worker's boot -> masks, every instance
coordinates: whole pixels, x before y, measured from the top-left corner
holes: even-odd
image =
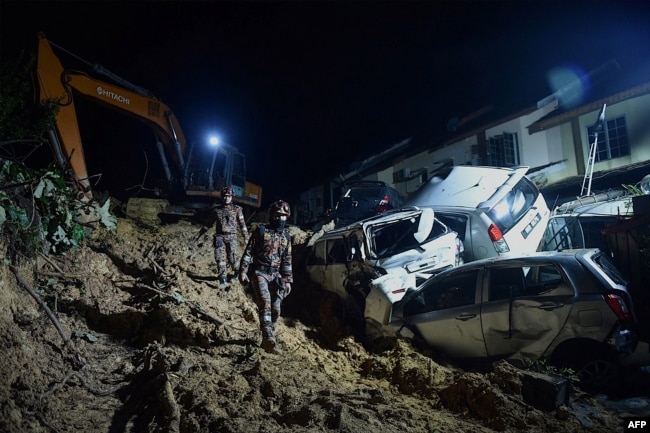
[[[262,341],[261,346],[266,352],[270,353],[274,353],[276,348],[276,342],[275,337],[271,336],[265,336]]]
[[[227,279],[225,275],[224,275],[219,278],[219,286],[220,288],[224,288],[228,286],[228,284]]]

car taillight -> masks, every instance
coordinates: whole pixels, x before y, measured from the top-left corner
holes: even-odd
[[[488,229],[488,233],[492,241],[495,242],[499,241],[503,239],[503,235],[501,231],[495,224],[491,224]]]
[[[613,311],[618,318],[626,320],[630,319],[631,315],[629,310],[626,304],[624,299],[620,296],[615,294],[607,294],[605,297],[606,302]]]
[[[377,213],[382,213],[386,211],[390,202],[390,200],[389,196],[385,195],[382,200],[378,203],[377,210],[376,208]]]
[[[491,224],[488,229],[489,236],[493,243],[494,247],[498,254],[504,253],[508,253],[510,250],[508,245],[505,240],[501,231],[495,224]]]

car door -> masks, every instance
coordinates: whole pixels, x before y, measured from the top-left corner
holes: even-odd
[[[478,267],[464,270],[460,272],[441,274],[439,278],[434,277],[428,281],[419,293],[405,303],[403,313],[403,320],[406,325],[424,340],[426,344],[433,348],[440,350],[452,358],[482,358],[487,354],[482,334],[480,316],[480,294],[479,277],[482,269]]]
[[[489,268],[484,296],[487,300],[482,306],[481,319],[488,356],[494,357],[504,357],[520,359],[537,359],[541,357],[563,327],[570,313],[574,291],[570,283],[559,267],[551,263],[542,263],[529,266],[520,262],[514,262],[505,266],[495,264]]]

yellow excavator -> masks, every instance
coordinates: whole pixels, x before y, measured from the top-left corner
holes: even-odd
[[[148,91],[123,79],[99,65],[89,63],[47,39],[43,33],[39,33],[36,72],[40,104],[57,104],[58,110],[54,127],[49,134],[50,144],[57,163],[71,174],[82,198],[92,199],[92,189],[79,127],[74,99],[77,95],[96,103],[119,111],[136,118],[148,125],[153,131],[159,155],[167,181],[162,192],[169,200],[131,199],[127,204],[127,215],[153,211],[140,209],[155,202],[153,212],[188,215],[197,210],[187,205],[195,197],[199,203],[209,197],[219,198],[223,187],[229,184],[234,190],[234,201],[246,207],[260,208],[263,188],[246,180],[246,158],[235,147],[225,144],[219,144],[213,148],[189,145],[177,118],[167,105]],[[101,81],[82,71],[65,69],[53,48],[63,52],[90,66],[93,72],[111,80]]]

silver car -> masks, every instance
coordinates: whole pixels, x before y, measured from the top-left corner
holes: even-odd
[[[525,176],[528,167],[507,168],[472,166],[455,166],[421,186],[407,202],[406,206],[432,207],[438,219],[458,233],[465,246],[465,262],[496,256],[515,256],[521,253],[533,252],[537,250],[550,216],[550,212],[543,197],[534,183]]]
[[[369,321],[367,332],[374,332],[375,339],[379,334],[399,334],[414,338],[456,360],[478,363],[500,359],[517,361],[548,360],[551,364],[570,367],[581,373],[584,386],[603,387],[616,380],[619,360],[634,350],[637,342],[632,304],[625,281],[606,255],[598,249],[579,249],[560,252],[533,253],[519,257],[507,258],[499,257],[472,262],[441,273],[431,278],[415,290],[409,292],[395,305],[389,318],[383,311],[372,311],[372,305],[387,297],[380,286],[374,286],[368,297],[366,316]]]

